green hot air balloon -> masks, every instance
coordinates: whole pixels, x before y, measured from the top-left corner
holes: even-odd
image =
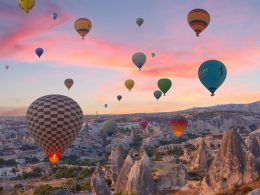
[[[166,92],[171,88],[172,84],[171,80],[166,78],[163,78],[159,80],[157,84],[159,88],[164,94],[165,97]]]
[[[154,96],[157,100],[158,101],[162,94],[163,93],[159,90],[155,90],[154,92]]]
[[[140,26],[144,23],[144,19],[142,18],[138,18],[137,17],[136,22],[140,29]]]
[[[155,53],[151,53],[151,57],[155,57]]]
[[[214,96],[215,91],[219,88],[224,81],[226,77],[227,73],[227,70],[224,64],[221,62],[217,60],[210,60],[206,61],[199,67],[198,74],[200,80],[203,85],[211,92],[211,96]]]

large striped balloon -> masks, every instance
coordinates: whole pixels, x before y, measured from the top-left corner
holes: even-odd
[[[187,17],[188,22],[192,29],[196,32],[196,36],[199,37],[199,34],[207,27],[210,22],[210,16],[208,12],[202,9],[195,9],[190,11]]]
[[[187,119],[183,116],[177,115],[178,116],[174,116],[172,120],[169,123],[170,128],[172,129],[173,133],[175,133],[176,137],[182,136],[181,135],[187,127],[188,123]]]
[[[74,27],[75,29],[82,38],[83,40],[84,38],[87,34],[88,34],[92,27],[92,24],[90,20],[86,18],[81,18],[77,19],[74,23]]]
[[[28,128],[32,133],[34,139],[37,144],[42,147],[44,151],[48,157],[51,163],[56,163],[59,159],[63,153],[71,144],[74,140],[81,128],[82,127],[83,115],[82,111],[79,105],[72,99],[68,97],[60,95],[48,95],[40,98],[34,101],[30,106],[27,111],[26,117]]]

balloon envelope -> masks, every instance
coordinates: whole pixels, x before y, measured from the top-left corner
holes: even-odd
[[[188,125],[188,123],[187,119],[183,116],[177,115],[178,116],[174,116],[172,120],[169,123],[169,125],[172,130],[172,131],[176,136],[177,137],[182,136],[180,135],[184,132]]]
[[[27,111],[26,118],[28,129],[31,131],[35,141],[44,151],[48,157],[51,163],[56,163],[59,159],[63,153],[72,143],[80,130],[82,126],[83,118],[83,114],[81,109],[79,105],[72,99],[68,97],[60,95],[48,95],[40,98],[34,101],[29,107]]]
[[[154,57],[155,55],[155,53],[151,53],[151,57]]]
[[[134,86],[134,81],[131,79],[129,79],[125,81],[125,86],[130,92]]]
[[[6,64],[5,69],[8,70],[9,68],[8,64],[7,66]]]
[[[118,95],[117,98],[119,101],[123,98],[122,97],[121,95]]]
[[[136,52],[138,53],[133,54],[132,59],[133,63],[139,68],[140,71],[142,67],[145,63],[146,61],[146,56],[145,54],[141,52]]]
[[[26,13],[30,13],[28,12],[33,8],[35,4],[35,0],[18,0],[18,4],[20,8],[24,10]]]
[[[68,88],[68,90],[73,86],[74,82],[72,79],[69,78],[64,81],[64,85]]]
[[[144,129],[148,126],[149,122],[147,120],[143,119],[140,121],[140,126],[143,130]]]
[[[171,88],[172,84],[171,80],[166,78],[163,78],[159,80],[157,84],[159,88],[164,94],[165,95],[167,91]]]
[[[221,86],[225,79],[227,74],[227,70],[224,64],[221,62],[217,60],[209,60],[207,61],[206,61],[199,67],[198,74],[200,80],[203,85],[211,92],[211,96],[214,96],[215,91]]]
[[[136,22],[139,27],[144,23],[144,19],[142,18],[138,18],[137,17]]]
[[[208,25],[210,21],[210,16],[208,12],[202,9],[195,9],[190,11],[187,17],[188,22],[192,29],[196,32],[196,36],[200,37],[199,36],[199,35]]]
[[[104,106],[106,109],[108,105],[106,104]]]
[[[37,48],[36,47],[35,52],[39,58],[40,58],[44,51],[42,48]]]
[[[77,32],[82,38],[83,40],[84,38],[87,34],[88,34],[92,27],[92,24],[90,20],[86,18],[81,18],[77,19],[74,23],[74,27]]]
[[[56,20],[58,16],[58,14],[57,13],[53,13],[52,16],[53,20]]]
[[[154,92],[154,96],[157,100],[157,102],[160,97],[161,97],[162,93],[160,90],[155,90]]]

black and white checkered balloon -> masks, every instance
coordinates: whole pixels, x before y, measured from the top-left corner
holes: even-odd
[[[60,157],[67,148],[74,140],[80,130],[82,126],[83,114],[81,109],[79,105],[72,99],[68,97],[60,95],[48,95],[40,98],[34,101],[30,106],[27,111],[26,118],[28,127],[31,131],[33,135],[35,141],[39,146],[43,148],[50,161],[53,163],[56,163]]]

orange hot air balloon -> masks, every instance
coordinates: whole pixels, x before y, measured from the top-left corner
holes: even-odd
[[[65,80],[64,83],[65,85],[68,89],[69,90],[72,86],[74,82],[72,79],[69,78]]]
[[[87,34],[88,34],[92,27],[92,24],[90,20],[86,18],[81,18],[77,19],[74,23],[74,27],[75,29],[82,38],[83,40],[84,38]]]
[[[26,114],[26,118],[28,129],[31,131],[35,141],[44,151],[48,157],[51,163],[56,163],[64,152],[72,143],[78,134],[82,126],[83,120],[83,114],[81,109],[79,105],[72,99],[65,96],[59,95],[48,95],[40,98],[34,101],[29,107]]]
[[[187,119],[183,116],[177,115],[178,116],[174,116],[172,120],[169,123],[170,128],[172,129],[173,133],[175,133],[176,137],[177,137],[181,136],[183,132],[184,132],[188,125],[188,123]]]

